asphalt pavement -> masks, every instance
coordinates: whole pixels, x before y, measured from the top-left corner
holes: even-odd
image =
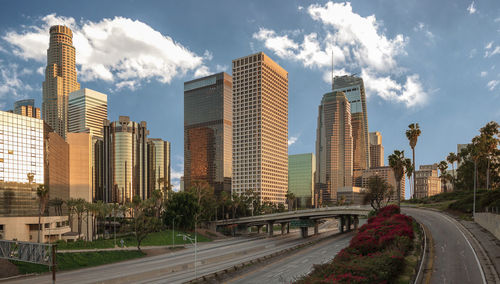
[[[434,258],[433,269],[431,277],[431,283],[441,284],[454,283],[466,284],[468,283],[475,284],[486,283],[485,277],[477,256],[471,245],[471,242],[460,228],[458,222],[446,215],[435,211],[412,208],[402,208],[403,213],[410,215],[423,224],[430,230],[434,243]]]

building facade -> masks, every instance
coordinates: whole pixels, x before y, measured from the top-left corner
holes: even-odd
[[[420,198],[429,197],[437,194],[442,193],[441,179],[439,178],[437,164],[431,165],[421,165],[415,173],[416,183],[415,194],[415,198]]]
[[[84,88],[70,93],[68,97],[68,132],[81,133],[89,133],[93,137],[103,137],[103,121],[107,119],[107,95],[101,93],[90,89]]]
[[[68,27],[58,25],[50,27],[50,40],[49,47],[47,51],[47,66],[45,70],[45,80],[42,85],[43,93],[43,98],[42,109],[44,121],[58,134],[65,139],[68,126],[68,94],[81,88],[77,80],[77,76],[75,62],[75,49],[72,43],[72,31]]]
[[[384,165],[384,148],[382,144],[382,136],[380,132],[370,132],[369,134],[370,146],[370,166],[373,167],[383,167]]]
[[[343,75],[345,76],[335,76],[333,83],[332,90],[335,91],[343,92],[350,104],[351,110],[351,120],[353,143],[353,184],[359,188],[361,185],[361,179],[362,171],[370,167],[370,149],[368,127],[368,120],[365,91],[364,86],[363,79],[355,76]]]
[[[170,142],[161,139],[155,138],[148,139],[149,146],[148,157],[149,162],[148,169],[150,193],[153,190],[158,190],[163,191],[171,187],[170,164]]]
[[[26,100],[21,100],[14,102],[14,108],[13,113],[21,115],[40,119],[41,117],[40,109],[35,107],[35,100],[33,99],[24,99]]]
[[[139,123],[131,121],[128,116],[120,116],[118,121],[113,122],[105,121],[103,131],[104,135],[101,146],[95,147],[102,151],[103,174],[102,183],[98,187],[101,192],[96,195],[101,196],[104,202],[116,202],[121,204],[131,201],[134,196],[138,196],[143,200],[149,198],[148,175],[148,141],[147,137],[149,133],[147,129],[145,120]]]
[[[232,193],[241,194],[248,190],[253,190],[258,193],[261,202],[285,203],[288,184],[288,72],[263,53],[262,52],[236,59],[232,61],[233,85],[233,163]]]
[[[368,188],[368,184],[370,177],[377,175],[385,180],[391,187],[393,191],[392,197],[391,197],[390,201],[397,202],[397,184],[393,169],[387,165],[382,167],[373,167],[369,169],[363,171],[362,178],[362,188]],[[405,199],[405,177],[404,174],[400,182],[401,184],[401,200]]]
[[[223,72],[194,80],[184,83],[184,180],[186,188],[190,187],[193,182],[198,180],[207,181],[217,194],[222,191],[231,192],[233,124],[233,81],[231,76]]]
[[[294,194],[297,199],[297,207],[302,208],[310,208],[314,206],[314,178],[316,170],[316,162],[315,155],[312,153],[289,155],[288,178],[288,192]]]
[[[324,95],[318,110],[318,115],[316,145],[316,158],[315,197],[318,205],[325,205],[337,201],[337,190],[342,187],[351,187],[353,179],[353,142],[351,122],[350,104],[343,92],[332,92]]]

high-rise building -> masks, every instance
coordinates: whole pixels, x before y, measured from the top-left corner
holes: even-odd
[[[90,89],[84,88],[70,93],[68,99],[68,132],[80,133],[84,132],[89,133],[93,137],[103,137],[103,121],[107,119],[107,95],[101,93]]]
[[[437,194],[442,193],[441,179],[439,177],[437,163],[432,165],[421,165],[417,171],[415,171],[416,184],[415,193],[415,198],[420,198],[429,197]]]
[[[104,138],[101,145],[95,148],[102,152],[102,169],[103,171],[102,184],[98,185],[99,192],[96,192],[96,196],[100,196],[106,202],[113,202],[124,203],[132,200],[134,196],[138,196],[143,200],[149,198],[148,175],[148,141],[147,137],[149,133],[146,127],[146,121],[139,123],[131,121],[128,116],[120,116],[118,121],[113,122],[105,121],[103,130]]]
[[[62,198],[67,191],[67,165],[68,159],[64,140],[57,134],[50,131],[50,127],[41,120],[33,117],[0,111],[0,230],[0,239],[27,241],[37,241],[39,226],[37,222],[41,223],[40,232],[40,242],[54,241],[62,238],[62,234],[70,231],[67,216],[47,216],[48,208],[38,217],[40,211],[36,188],[43,183],[49,190],[49,199]]]
[[[241,194],[248,190],[254,190],[259,196],[261,202],[267,201],[275,203],[285,203],[288,184],[288,72],[263,53],[262,52],[236,59],[232,61],[234,103],[233,104],[233,168],[232,193]]]
[[[231,192],[232,161],[233,109],[233,81],[231,76],[225,73],[219,73],[184,83],[184,177],[185,187],[189,188],[194,181],[206,181],[218,193],[224,191]]]
[[[40,109],[35,107],[35,103],[34,99],[27,99],[23,100],[19,100],[14,103],[14,108],[13,113],[25,116],[32,117],[40,119],[41,118]]]
[[[56,25],[50,28],[50,40],[49,47],[47,51],[47,66],[45,72],[45,80],[42,85],[43,91],[43,98],[42,109],[44,121],[58,134],[65,139],[68,126],[68,94],[81,88],[77,80],[77,76],[75,62],[75,49],[72,43],[72,30],[65,26]]]
[[[160,190],[162,191],[167,188],[171,185],[170,170],[170,142],[161,139],[155,138],[148,139],[149,146],[148,157],[149,162],[148,169],[150,194],[152,190]]]
[[[363,79],[355,76],[343,75],[345,76],[336,76],[333,81],[332,91],[343,91],[351,107],[351,119],[353,143],[353,182],[355,186],[361,186],[361,179],[362,171],[370,167],[370,149],[368,129],[368,121],[365,90],[364,88]]]
[[[294,194],[297,199],[297,207],[302,208],[310,207],[314,206],[313,200],[314,192],[314,177],[316,170],[316,162],[315,155],[312,153],[289,155],[288,178],[288,192]]]
[[[369,134],[370,146],[370,166],[373,167],[383,167],[384,165],[384,148],[382,144],[382,136],[380,132],[370,132]]]
[[[344,93],[335,91],[324,95],[318,110],[318,116],[316,146],[316,160],[315,197],[318,201],[316,204],[320,205],[335,202],[337,198],[337,190],[342,187],[351,187],[353,179],[353,141],[350,110],[351,110],[350,104]]]
[[[369,169],[363,171],[362,178],[362,187],[366,189],[368,186],[369,178],[373,176],[377,175],[385,180],[391,187],[393,191],[390,201],[397,202],[397,184],[393,169],[387,165],[382,167],[373,167]],[[400,196],[402,200],[405,198],[405,178],[404,174],[400,181],[401,185],[401,194]]]

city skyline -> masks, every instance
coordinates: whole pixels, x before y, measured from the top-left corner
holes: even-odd
[[[204,26],[195,21],[180,29],[175,23],[182,21],[177,17],[163,22],[153,13],[146,17],[148,6],[136,13],[130,12],[130,3],[112,12],[98,12],[90,16],[93,11],[54,6],[49,10],[25,11],[23,16],[7,15],[0,23],[4,31],[0,45],[0,68],[15,71],[0,79],[0,83],[6,91],[0,100],[6,111],[16,99],[33,98],[41,104],[41,83],[44,77],[36,71],[44,65],[48,41],[40,49],[35,40],[31,50],[23,50],[23,44],[31,37],[25,33],[38,34],[32,27],[41,28],[48,38],[47,23],[70,23],[76,27],[74,43],[77,50],[78,80],[83,86],[109,94],[109,117],[127,114],[135,121],[148,121],[148,127],[155,135],[172,141],[172,176],[176,185],[182,169],[183,132],[182,119],[182,83],[209,73],[216,73],[221,68],[229,73],[231,60],[261,50],[265,52],[290,73],[289,142],[289,154],[314,152],[314,145],[315,111],[322,94],[330,89],[329,76],[331,65],[331,56],[323,41],[308,55],[302,47],[306,39],[313,43],[320,41],[332,31],[354,31],[338,23],[325,21],[324,13],[341,10],[361,27],[370,28],[378,41],[387,43],[398,55],[390,53],[381,55],[381,63],[390,63],[404,75],[400,76],[378,70],[369,74],[367,64],[354,60],[342,63],[335,57],[335,71],[344,69],[345,74],[361,72],[368,95],[369,131],[379,131],[383,134],[386,156],[396,149],[404,149],[407,157],[411,153],[403,131],[410,122],[418,121],[423,131],[416,149],[417,165],[433,163],[456,149],[456,143],[467,143],[487,121],[499,119],[500,113],[493,107],[499,103],[498,73],[494,67],[499,56],[497,40],[486,32],[478,33],[470,26],[472,22],[494,32],[500,25],[497,19],[498,6],[493,1],[477,3],[475,13],[468,12],[469,0],[456,3],[447,2],[439,4],[447,8],[454,26],[462,27],[460,34],[447,33],[449,24],[433,19],[433,12],[422,15],[416,13],[406,17],[403,25],[396,25],[402,16],[397,14],[408,7],[401,3],[386,11],[365,2],[346,4],[321,3],[301,6],[297,3],[285,8],[283,12],[299,19],[298,25],[286,20],[280,24],[273,20],[272,13],[277,7],[270,4],[269,11],[257,16],[262,11],[253,6],[244,18],[248,23],[224,28],[242,35],[229,39],[230,44],[222,46],[217,40],[209,41],[201,34],[214,27],[218,21],[213,21]],[[179,59],[171,64],[175,68],[169,73],[167,68],[161,72],[147,64],[146,72],[142,78],[135,69],[128,70],[109,57],[100,68],[93,52],[101,51],[94,40],[90,46],[80,45],[83,39],[97,40],[91,34],[107,27],[123,28],[134,24],[150,32],[158,32],[162,36],[160,42],[172,40]],[[426,94],[426,101],[403,101],[387,94],[388,100],[383,99],[383,91],[373,91],[377,84],[391,81],[402,89],[409,82]],[[131,49],[127,62],[137,63],[137,50]],[[455,48],[452,43],[460,39],[470,42]],[[475,108],[469,108],[470,94],[474,94]],[[352,52],[354,47],[337,42],[336,46],[345,47]],[[189,4],[182,4],[178,9],[182,11],[188,9]],[[447,48],[454,51],[444,54],[436,52]],[[301,54],[307,58],[316,58],[318,62],[301,59]],[[220,14],[235,8],[229,5]],[[429,6],[428,1],[414,5]],[[371,69],[380,67],[375,60]],[[397,88],[388,90],[401,95]],[[11,4],[8,9],[20,9]],[[315,30],[317,34],[316,42],[312,34]],[[163,121],[173,121],[166,127]],[[367,61],[373,59],[368,52]],[[326,58],[312,56],[324,54]],[[449,72],[451,65],[456,72]],[[463,63],[451,63],[462,59]],[[289,44],[277,46],[272,43]],[[448,137],[446,142],[439,137]],[[383,81],[373,79],[391,79]],[[445,104],[450,108],[441,108]]]

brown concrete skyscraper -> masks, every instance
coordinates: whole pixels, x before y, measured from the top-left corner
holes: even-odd
[[[346,97],[350,104],[351,108],[351,119],[353,143],[353,180],[354,186],[361,186],[361,177],[363,170],[370,168],[370,149],[368,127],[368,122],[365,91],[364,86],[363,79],[352,75],[346,75],[344,76],[336,76],[333,81],[332,91],[337,91],[344,92]]]
[[[184,83],[184,187],[189,189],[194,181],[207,181],[217,194],[222,191],[231,192],[232,154],[233,84],[232,77],[225,73],[219,73]]]
[[[382,144],[382,137],[381,133],[377,131],[378,132],[370,132],[369,134],[370,146],[370,167],[372,168],[379,167],[383,167],[384,165],[384,148]]]
[[[343,92],[334,92],[336,91],[324,95],[318,110],[318,117],[316,147],[316,157],[315,200],[317,205],[326,204],[337,200],[337,190],[342,187],[347,187],[352,186],[353,166],[353,141],[351,121],[351,109],[350,104]]]
[[[50,40],[49,47],[47,51],[47,66],[45,72],[45,80],[43,83],[43,97],[42,108],[43,118],[46,123],[54,129],[61,137],[66,138],[66,134],[68,126],[68,94],[81,88],[77,80],[77,76],[75,62],[75,49],[72,43],[72,32],[68,27],[58,25],[50,27]]]
[[[233,60],[232,65],[234,87],[233,122],[233,168],[232,193],[241,194],[248,190],[254,190],[259,196],[261,202],[284,203],[288,185],[288,72],[266,55],[261,52]]]

